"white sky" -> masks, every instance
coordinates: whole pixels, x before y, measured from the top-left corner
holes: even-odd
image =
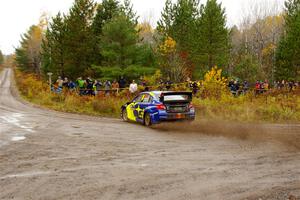
[[[8,54],[14,52],[14,47],[18,46],[21,34],[22,34],[33,24],[38,23],[39,18],[43,12],[46,12],[53,16],[59,11],[67,12],[74,0],[0,0],[0,48],[4,54]],[[225,6],[229,25],[238,24],[246,13],[247,13],[254,1],[267,1],[267,5],[276,3],[282,8],[284,0],[217,0]],[[159,19],[161,10],[164,6],[164,0],[132,0],[135,9],[140,16],[140,20],[151,17],[152,23],[155,24],[155,21]],[[101,0],[97,0],[97,2],[101,2]],[[205,0],[201,0],[202,4]]]

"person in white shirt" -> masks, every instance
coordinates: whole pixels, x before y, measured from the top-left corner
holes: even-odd
[[[137,83],[136,85],[135,80],[133,80],[129,87],[130,94],[131,92],[133,94],[137,92],[138,88]]]
[[[56,82],[59,88],[62,88],[63,86],[64,81],[62,80],[61,76],[59,76]]]

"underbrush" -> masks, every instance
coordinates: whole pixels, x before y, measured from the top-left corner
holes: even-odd
[[[256,97],[250,94],[243,96],[238,97],[228,96],[223,96],[219,99],[204,99],[194,98],[194,104],[197,109],[199,117],[211,119],[224,120],[242,122],[268,122],[277,123],[300,122],[300,96],[296,94],[278,94],[277,96],[273,96],[266,94],[261,95]]]
[[[87,96],[80,96],[74,92],[75,93],[71,93],[66,91],[60,94],[50,93],[49,90],[50,90],[48,85],[39,80],[34,76],[30,74],[26,74],[16,71],[16,77],[18,88],[22,97],[32,103],[48,108],[59,111],[74,113],[86,114],[90,115],[112,117],[118,117],[120,114],[120,110],[121,106],[129,100],[129,97],[121,96],[108,96],[100,95],[95,97]]]
[[[227,92],[223,92],[215,96],[215,95],[202,98],[194,98],[193,103],[197,110],[198,117],[214,120],[224,120],[242,122],[270,122],[277,123],[300,122],[300,95],[295,93],[262,94],[256,97],[251,93],[238,97],[234,97]],[[54,110],[73,113],[79,113],[91,115],[111,117],[119,117],[120,113],[120,109],[123,104],[129,101],[133,98],[127,92],[123,92],[116,96],[112,95],[111,96],[99,95],[95,97],[85,96],[80,96],[75,93],[64,92],[61,94],[50,93],[48,84],[41,81],[31,74],[26,74],[16,71],[16,78],[18,87],[22,97],[31,102]]]

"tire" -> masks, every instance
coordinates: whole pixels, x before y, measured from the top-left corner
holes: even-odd
[[[152,125],[151,117],[149,113],[146,113],[144,117],[144,125],[148,127]]]
[[[121,116],[123,121],[128,122],[129,121],[128,118],[127,111],[125,107],[122,111]]]

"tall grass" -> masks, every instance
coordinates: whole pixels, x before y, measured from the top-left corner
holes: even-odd
[[[91,96],[79,96],[76,92],[72,93],[65,91],[61,94],[49,93],[49,86],[45,83],[37,79],[34,75],[21,73],[20,71],[16,71],[16,77],[18,88],[23,98],[35,104],[59,111],[92,115],[100,116],[113,117],[118,117],[120,114],[120,109],[123,104],[129,101],[131,97],[126,95],[120,96],[107,96],[101,95],[95,97]]]
[[[222,92],[216,96],[214,95],[203,98],[194,98],[193,103],[197,110],[197,114],[199,118],[204,118],[214,120],[226,120],[244,122],[281,122],[293,122],[300,123],[300,95],[296,93],[289,93],[263,94],[256,97],[251,93],[238,97],[234,97],[227,92]],[[79,113],[91,115],[111,117],[119,117],[121,106],[133,98],[128,93],[124,92],[117,96],[106,96],[102,95],[94,97],[88,96],[80,96],[75,93],[64,92],[61,94],[50,93],[48,85],[31,74],[26,74],[16,71],[16,78],[18,87],[21,94],[25,99],[35,104],[59,111],[74,113]],[[205,94],[209,94],[207,91]]]
[[[234,97],[229,95],[225,95],[218,99],[203,99],[195,98],[194,103],[197,109],[199,116],[211,119],[226,120],[234,121],[253,122],[271,122],[275,123],[280,122],[280,123],[291,122],[300,122],[300,97],[298,94],[294,94],[277,94],[276,96],[272,96],[268,94],[257,96],[250,94],[244,95],[246,96]]]

